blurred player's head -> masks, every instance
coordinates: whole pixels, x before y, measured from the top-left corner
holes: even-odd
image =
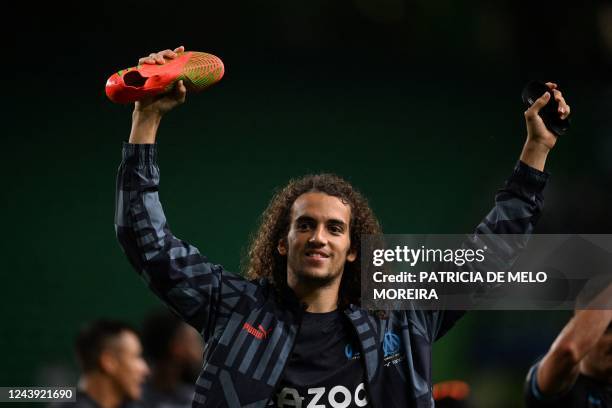
[[[581,371],[585,374],[598,379],[612,383],[612,322],[596,344],[581,362]]]
[[[84,327],[78,334],[75,345],[77,358],[84,377],[88,379],[89,385],[94,387],[98,384],[104,383],[104,391],[114,393],[119,400],[127,399],[133,400],[141,398],[141,386],[149,372],[148,367],[142,356],[141,344],[136,331],[130,326],[122,322],[109,320],[97,320]]]
[[[179,375],[179,381],[192,384],[196,379],[202,364],[203,352],[203,346],[201,337],[197,331],[167,310],[159,309],[149,314],[143,323],[142,334],[142,339],[145,357],[151,364],[153,375],[164,366],[173,366],[177,370],[171,370]]]
[[[279,288],[285,287],[290,282],[318,285],[324,285],[340,280],[340,292],[339,296],[341,304],[360,304],[360,258],[361,236],[365,234],[381,234],[381,228],[366,199],[346,180],[331,174],[307,175],[291,181],[287,186],[275,194],[262,216],[261,225],[250,246],[247,271],[251,279],[264,277],[269,279]]]

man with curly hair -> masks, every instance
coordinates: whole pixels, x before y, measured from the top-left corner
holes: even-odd
[[[196,384],[194,406],[262,407],[266,406],[289,407],[433,407],[431,379],[431,349],[433,342],[448,330],[462,314],[457,312],[408,310],[392,311],[385,316],[370,313],[360,307],[360,241],[362,234],[381,234],[381,228],[365,198],[345,180],[330,174],[311,175],[292,181],[274,196],[265,212],[248,254],[246,279],[210,262],[193,246],[175,237],[169,229],[158,196],[159,174],[155,144],[157,129],[163,115],[185,101],[186,87],[179,81],[170,94],[136,102],[129,142],[125,144],[117,182],[116,229],[119,241],[134,268],[142,275],[152,291],[176,313],[200,332],[206,344],[205,363]],[[546,128],[538,113],[551,97],[546,93],[525,113],[528,136],[519,161],[504,187],[497,195],[495,207],[477,228],[476,233],[529,234],[542,209],[542,192],[548,176],[543,172],[546,156],[557,140]],[[141,59],[140,64],[160,64],[175,57],[179,49],[163,51]],[[555,84],[549,83],[563,118],[569,116],[569,108]]]

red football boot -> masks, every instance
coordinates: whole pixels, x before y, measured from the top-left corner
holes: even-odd
[[[131,103],[147,97],[166,93],[173,89],[174,84],[181,79],[189,92],[198,92],[218,82],[224,74],[224,65],[220,58],[208,53],[190,51],[179,53],[175,59],[167,59],[163,65],[151,64],[143,64],[119,71],[111,76],[106,82],[106,94],[110,100],[116,103]]]

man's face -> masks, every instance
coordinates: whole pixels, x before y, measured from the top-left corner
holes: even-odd
[[[103,362],[106,373],[110,376],[117,387],[128,399],[135,400],[140,399],[141,395],[141,387],[146,377],[149,373],[149,368],[142,356],[142,350],[140,342],[137,336],[133,333],[129,331],[125,331],[109,344],[108,351],[103,353]]]
[[[610,325],[607,330],[594,347],[585,357],[583,361],[586,366],[588,373],[604,381],[612,382],[612,325]]]
[[[298,197],[292,206],[290,216],[290,226],[287,238],[280,241],[278,245],[278,250],[280,254],[287,257],[288,284],[301,283],[325,285],[340,281],[345,263],[356,260],[356,251],[351,249],[349,231],[351,212],[351,208],[336,197],[319,192],[308,192]]]

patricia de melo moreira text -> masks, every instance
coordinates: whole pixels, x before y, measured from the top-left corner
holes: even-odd
[[[483,283],[495,285],[507,283],[528,284],[538,284],[545,283],[548,278],[546,272],[512,271],[490,271],[486,272],[474,271],[432,271],[385,273],[381,271],[377,271],[372,274],[373,283],[426,284],[474,284]],[[398,246],[394,249],[377,249],[373,251],[373,265],[379,267],[386,263],[401,262],[414,266],[419,262],[437,262],[452,263],[459,267],[472,262],[482,263],[485,259],[484,252],[486,248],[474,250],[470,249],[427,249],[423,247],[416,249]],[[373,288],[373,300],[404,300],[438,300],[439,296],[435,288]]]

